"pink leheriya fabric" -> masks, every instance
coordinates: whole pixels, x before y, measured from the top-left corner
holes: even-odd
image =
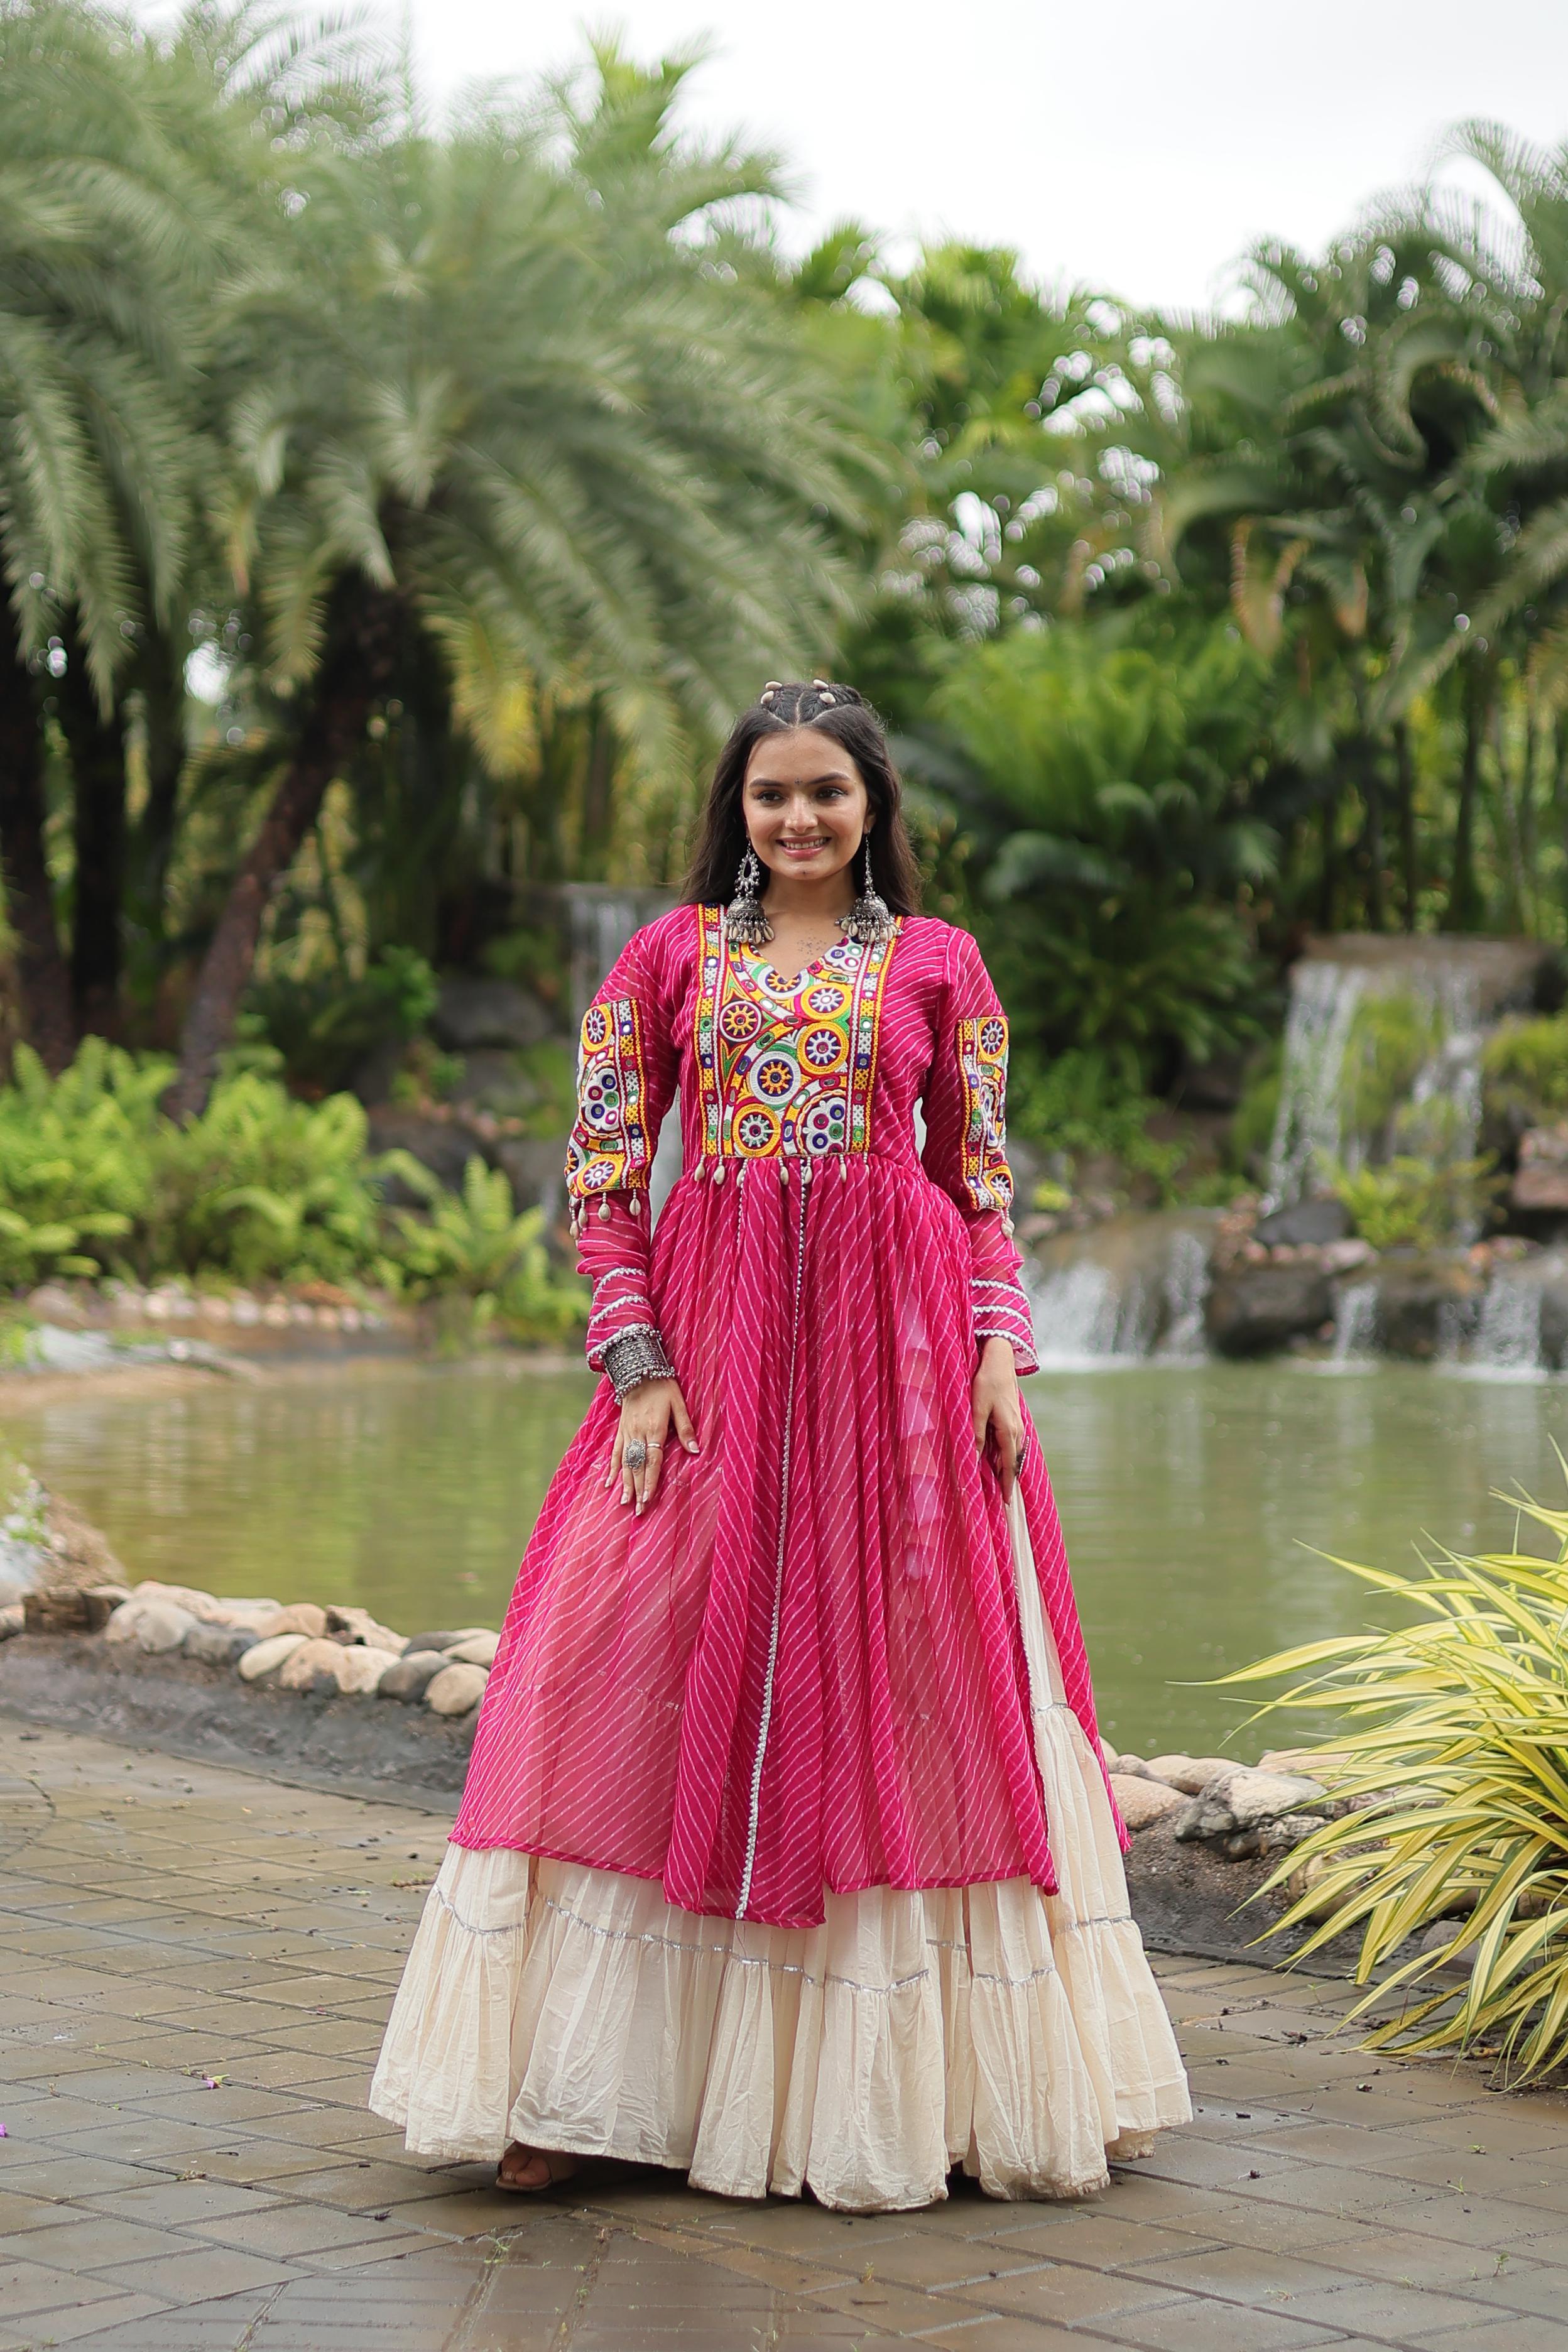
[[[890,949],[843,949],[787,985],[731,952],[716,912],[685,907],[637,933],[605,984],[585,1028],[583,1109],[570,1173],[583,1202],[582,1266],[596,1282],[590,1353],[637,1323],[660,1328],[699,1433],[700,1454],[666,1452],[661,1493],[639,1520],[604,1485],[618,1410],[606,1380],[552,1483],[522,1564],[481,1711],[455,1843],[514,1850],[653,1880],[681,1908],[802,1927],[823,1920],[825,1889],[926,1888],[1022,1877],[1056,1887],[1001,1486],[973,1442],[970,1397],[978,1333],[1006,1331],[1028,1367],[1027,1319],[1003,1213],[1011,1193],[1002,1129],[1006,1026],[973,939],[932,919],[905,919]],[[1071,1709],[1098,1748],[1089,1677],[1048,1473],[1032,1429],[1019,1485]],[[645,1201],[652,1143],[679,1084],[686,1166],[650,1237]],[[914,1141],[917,1100],[927,1125],[923,1162]]]

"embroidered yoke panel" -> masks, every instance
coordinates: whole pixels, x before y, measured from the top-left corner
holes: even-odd
[[[700,968],[693,1044],[700,1144],[704,1158],[862,1153],[870,1150],[879,1035],[885,986],[898,936],[863,945],[847,939],[788,981],[728,942],[719,909],[700,909]]]

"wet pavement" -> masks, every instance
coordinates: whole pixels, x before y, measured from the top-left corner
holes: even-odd
[[[443,1841],[430,1814],[0,1722],[0,2352],[882,2352],[894,2344],[993,2352],[1109,2345],[1163,2352],[1277,2352],[1345,2343],[1429,2352],[1568,2352],[1568,2099],[1494,2094],[1482,2064],[1409,2064],[1367,2054],[1344,2024],[1348,1989],[1229,1963],[1161,1958],[1157,1969],[1193,2073],[1197,2120],[1084,2205],[1002,2205],[967,2190],[920,2214],[847,2219],[805,2203],[737,2204],[692,2192],[669,2175],[590,2170],[545,2203],[497,2194],[484,2170],[414,2159],[363,2104],[391,1992]]]

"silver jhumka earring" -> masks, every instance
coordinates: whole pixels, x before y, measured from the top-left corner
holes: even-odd
[[[761,902],[762,867],[753,847],[748,844],[738,871],[735,893],[726,910],[726,930],[731,940],[745,947],[762,946],[773,939],[773,930]]]
[[[863,839],[864,863],[862,888],[850,911],[841,921],[840,927],[847,937],[865,945],[884,940],[892,935],[895,919],[889,907],[875,887],[871,861],[871,837],[868,832]]]

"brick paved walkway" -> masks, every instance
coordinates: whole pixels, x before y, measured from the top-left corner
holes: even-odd
[[[1005,2206],[969,2193],[921,2214],[847,2221],[807,2204],[735,2205],[689,2192],[663,2175],[584,2176],[551,2205],[500,2197],[476,2168],[425,2167],[363,2106],[391,1988],[442,1842],[433,1818],[0,1722],[0,2352],[69,2345],[101,2352],[882,2352],[897,2343],[987,2352],[1110,2345],[1163,2352],[1279,2352],[1336,2343],[1448,2352],[1568,2352],[1568,2101],[1489,2095],[1479,2068],[1405,2067],[1366,2057],[1341,2027],[1343,1990],[1194,1960],[1160,1963],[1201,2103],[1197,2123],[1084,2207]]]

